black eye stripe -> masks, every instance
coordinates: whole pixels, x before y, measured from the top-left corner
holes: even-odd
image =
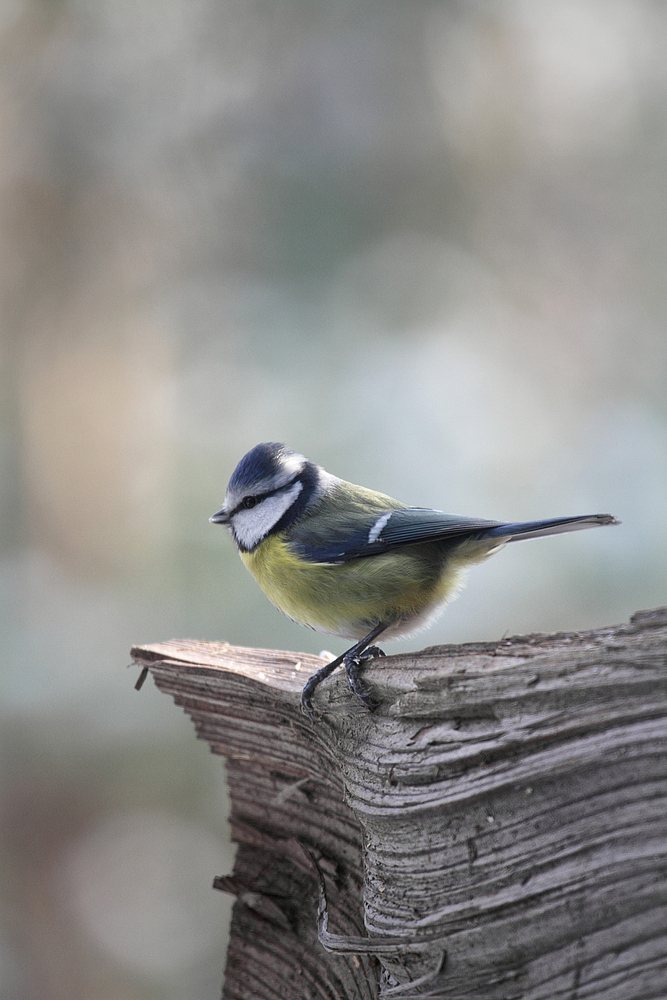
[[[272,490],[263,493],[255,494],[244,497],[230,513],[229,517],[232,517],[241,510],[251,509],[259,504],[264,500],[286,490],[300,480],[300,474],[297,474],[292,480],[285,484]],[[255,502],[247,506],[247,500],[252,500]]]

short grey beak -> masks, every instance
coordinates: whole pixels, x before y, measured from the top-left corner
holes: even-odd
[[[221,508],[221,510],[209,518],[209,522],[217,524],[229,524],[229,517],[225,510]]]

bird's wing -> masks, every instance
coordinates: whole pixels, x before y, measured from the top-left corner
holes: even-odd
[[[463,537],[480,533],[484,535],[491,529],[501,527],[501,522],[470,518],[447,514],[432,509],[408,508],[391,510],[380,514],[374,512],[361,526],[356,523],[354,529],[343,535],[337,531],[335,537],[320,541],[313,538],[293,538],[291,542],[301,557],[311,562],[328,563],[340,563],[359,558],[381,554],[395,547],[431,541],[459,540]]]
[[[529,522],[511,523],[464,517],[421,508],[405,508],[386,511],[379,514],[375,512],[360,527],[356,521],[353,529],[344,532],[338,531],[325,541],[311,536],[291,540],[301,557],[311,562],[328,563],[340,563],[359,558],[381,554],[396,547],[434,541],[457,543],[467,538],[517,540],[619,523],[613,516],[604,514],[556,518]]]

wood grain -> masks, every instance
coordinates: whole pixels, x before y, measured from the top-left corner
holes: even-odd
[[[192,718],[199,736],[226,757],[232,804],[232,836],[239,845],[233,874],[215,884],[237,895],[223,996],[228,1000],[251,998],[373,998],[397,983],[407,984],[443,967],[418,993],[458,1000],[656,1000],[667,997],[667,608],[635,614],[628,624],[582,633],[520,636],[498,642],[437,647],[371,662],[363,674],[380,707],[371,715],[348,692],[344,677],[337,672],[316,691],[316,724],[300,715],[298,704],[302,684],[323,662],[316,656],[187,641],[134,647],[132,655]],[[329,930],[336,935],[404,938],[411,943],[389,955],[336,955],[325,950],[317,939],[317,877],[306,847],[324,872],[329,909]]]

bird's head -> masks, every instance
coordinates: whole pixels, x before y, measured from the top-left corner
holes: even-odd
[[[228,525],[240,551],[252,551],[272,531],[280,530],[299,515],[317,488],[320,470],[302,455],[288,449],[281,443],[263,443],[256,446],[241,459],[230,479],[222,509],[209,519],[213,523]]]

